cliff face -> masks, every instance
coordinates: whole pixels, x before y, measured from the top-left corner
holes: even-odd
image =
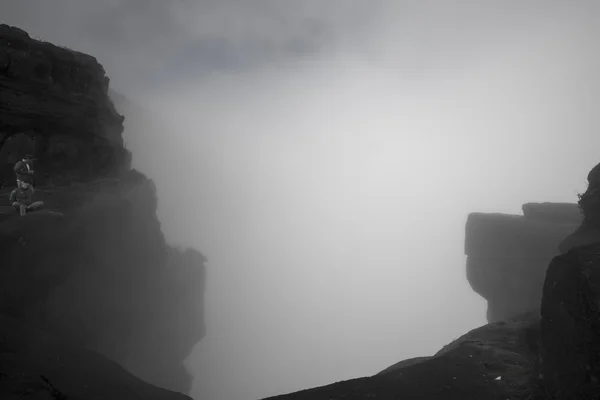
[[[0,321],[0,398],[11,398],[19,393],[62,393],[70,399],[166,399],[187,398],[154,386],[182,392],[190,391],[192,378],[182,363],[204,334],[203,301],[205,278],[204,258],[198,251],[174,249],[167,245],[156,216],[157,200],[154,184],[140,173],[129,168],[130,153],[122,147],[123,117],[117,113],[107,94],[108,82],[103,69],[93,57],[30,39],[26,33],[18,29],[0,25],[0,163],[6,186],[0,194]],[[35,200],[44,200],[46,209],[20,217],[9,205],[7,195],[15,186],[12,167],[27,151],[37,155]]]
[[[0,104],[0,179],[12,179],[12,165],[25,153],[33,153],[39,160],[38,184],[50,183],[63,184],[77,180],[84,181],[116,172],[115,168],[127,168],[130,155],[123,147],[122,134],[124,117],[117,113],[107,95],[109,80],[103,68],[94,57],[47,43],[32,40],[27,33],[17,28],[0,25],[0,89],[2,93]]]
[[[474,213],[469,215],[466,226],[465,239],[465,253],[467,257],[467,277],[472,289],[488,301],[487,322],[495,322],[508,319],[533,310],[539,312],[544,278],[548,264],[553,257],[559,254],[559,246],[564,239],[578,228],[582,220],[582,216],[577,204],[537,203],[528,203],[523,206],[523,216],[511,215]]]

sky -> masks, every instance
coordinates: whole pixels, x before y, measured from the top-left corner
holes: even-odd
[[[257,399],[371,374],[409,357],[431,355],[458,336],[485,323],[486,302],[471,290],[465,277],[464,226],[469,212],[520,213],[523,202],[574,202],[585,188],[587,172],[600,161],[599,66],[600,4],[592,1],[481,1],[221,0],[217,1],[115,0],[4,0],[0,5],[0,22],[18,26],[39,38],[93,54],[105,66],[113,87],[142,109],[126,116],[125,140],[134,154],[134,165],[156,181],[161,223],[170,243],[197,248],[209,258],[205,299],[207,334],[186,362],[196,378],[191,395],[197,400]]]

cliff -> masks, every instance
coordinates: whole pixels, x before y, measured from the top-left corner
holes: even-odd
[[[108,96],[109,81],[102,66],[91,56],[32,39],[22,30],[0,24],[0,171],[5,187],[0,193],[0,321],[0,397],[9,399],[28,394],[34,398],[77,399],[184,399],[189,397],[173,392],[189,392],[192,380],[183,363],[195,344],[204,336],[203,299],[205,280],[205,258],[197,251],[171,248],[166,242],[156,215],[157,201],[154,184],[142,174],[130,168],[131,155],[123,146],[123,117],[117,112]],[[44,200],[46,209],[21,216],[8,204],[7,195],[15,186],[12,166],[27,153],[34,153],[37,159],[35,200]]]

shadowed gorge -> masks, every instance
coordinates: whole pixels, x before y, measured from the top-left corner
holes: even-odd
[[[205,257],[196,250],[172,248],[167,244],[156,214],[158,200],[154,183],[139,172],[129,168],[130,154],[123,146],[122,134],[124,117],[117,113],[107,93],[109,84],[103,68],[93,57],[32,39],[18,28],[0,24],[0,160],[5,186],[1,193],[0,240],[0,397],[10,399],[26,394],[57,399],[186,399],[175,392],[190,392],[192,378],[183,363],[193,347],[204,335],[203,302],[205,279]],[[12,166],[28,152],[37,156],[34,198],[45,202],[45,209],[20,216],[8,202],[7,196],[15,185]]]

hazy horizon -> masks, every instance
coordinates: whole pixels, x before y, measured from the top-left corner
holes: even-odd
[[[485,323],[485,301],[471,290],[465,276],[464,227],[469,212],[520,213],[525,202],[575,202],[577,193],[585,190],[587,172],[600,161],[598,68],[600,64],[598,6],[592,2],[452,2],[375,0],[371,2],[242,0],[202,1],[115,0],[108,2],[61,0],[54,2],[9,0],[0,5],[0,22],[16,25],[40,38],[95,55],[105,67],[113,88],[144,109],[144,114],[126,115],[125,137],[137,167],[157,183],[160,222],[170,244],[194,247],[207,256],[206,317],[207,334],[187,361],[196,381],[190,394],[197,400],[231,400],[256,399],[373,374],[405,358],[430,355],[455,338]]]

